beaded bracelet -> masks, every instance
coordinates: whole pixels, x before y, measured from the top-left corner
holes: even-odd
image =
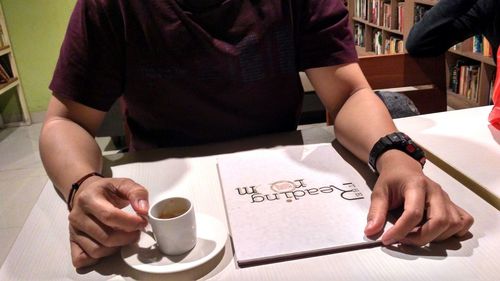
[[[70,212],[72,208],[71,204],[77,191],[82,183],[89,178],[93,176],[98,176],[102,178],[104,177],[100,173],[94,172],[90,172],[92,173],[87,174],[81,178],[76,182],[72,184],[70,192],[68,197],[67,204],[68,209]]]

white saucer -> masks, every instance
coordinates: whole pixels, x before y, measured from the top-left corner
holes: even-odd
[[[128,265],[137,270],[152,273],[170,273],[182,271],[190,269],[200,265],[208,261],[221,251],[226,242],[228,235],[227,229],[223,223],[214,217],[201,213],[196,213],[197,233],[197,241],[196,245],[192,250],[185,254],[176,256],[167,256],[161,253],[153,237],[150,225],[146,228],[146,232],[142,232],[138,242],[121,248],[121,255],[123,259]]]

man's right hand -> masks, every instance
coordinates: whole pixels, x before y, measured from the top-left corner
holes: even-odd
[[[147,190],[142,186],[129,179],[107,178],[93,177],[86,180],[80,187],[74,197],[72,210],[69,215],[69,224],[71,251],[73,265],[78,269],[95,263],[101,258],[112,254],[119,250],[121,246],[129,244],[138,240],[141,231],[148,223],[146,218],[149,207]],[[120,210],[130,203],[137,214],[133,214]]]

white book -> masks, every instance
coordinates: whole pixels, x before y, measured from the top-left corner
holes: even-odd
[[[239,266],[245,266],[348,250],[356,248],[380,245],[380,242],[367,238],[364,234],[371,192],[362,176],[329,144],[299,146],[289,146],[272,149],[263,149],[226,155],[218,158],[218,167],[236,259]]]

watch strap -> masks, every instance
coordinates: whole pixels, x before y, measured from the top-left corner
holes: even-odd
[[[368,164],[370,168],[373,172],[378,172],[376,168],[376,162],[381,155],[385,152],[392,149],[396,149],[404,152],[414,159],[420,163],[423,167],[426,161],[425,154],[423,150],[407,135],[401,132],[395,132],[385,136],[381,138],[377,141],[373,147],[370,152]]]

